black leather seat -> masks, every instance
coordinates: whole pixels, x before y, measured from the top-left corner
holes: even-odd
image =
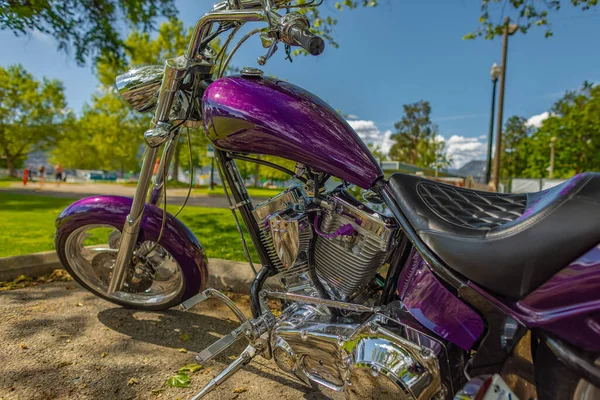
[[[600,173],[587,173],[578,175],[560,185],[540,192],[525,194],[502,194],[463,189],[415,176],[397,173],[391,176],[388,183],[399,207],[422,240],[446,265],[477,284],[507,298],[515,300],[520,299],[546,281],[554,274],[600,242]]]

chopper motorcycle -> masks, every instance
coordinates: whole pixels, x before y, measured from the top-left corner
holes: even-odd
[[[178,304],[185,310],[211,297],[224,302],[241,322],[238,328],[195,356],[200,363],[210,360],[240,340],[249,341],[245,350],[194,398],[202,398],[258,355],[274,360],[280,368],[311,387],[322,387],[357,398],[437,399],[512,398],[571,399],[600,399],[600,174],[585,172],[552,189],[526,194],[489,193],[450,186],[424,178],[397,173],[387,179],[364,143],[338,113],[316,96],[288,82],[262,76],[262,70],[245,67],[238,76],[222,76],[236,50],[252,35],[259,35],[268,53],[257,60],[263,66],[279,46],[299,46],[314,56],[324,51],[324,41],[310,31],[309,22],[297,8],[323,3],[280,0],[224,0],[199,19],[185,55],[165,61],[165,65],[137,68],[117,78],[117,89],[136,111],[155,113],[152,126],[144,135],[147,146],[134,198],[98,196],[77,201],[65,209],[57,219],[56,248],[63,264],[81,285],[101,297],[130,308],[161,310]],[[250,264],[256,275],[251,287],[251,319],[218,290],[205,289],[208,273],[207,258],[198,240],[176,217],[167,213],[165,177],[183,127],[201,126],[214,147],[217,165]],[[255,162],[287,173],[299,183],[261,204],[253,204],[237,168],[236,160]],[[364,200],[387,205],[391,215],[382,215],[349,193],[351,185],[367,190]],[[228,47],[241,27],[250,21],[264,24],[247,33],[228,54]],[[108,229],[107,246],[88,245],[91,229]],[[273,155],[297,162],[294,171],[261,159],[256,155]],[[239,218],[243,223],[262,267],[257,270],[252,264]],[[228,36],[219,54],[210,48],[211,41],[228,31]],[[268,300],[281,300],[282,312],[277,317],[269,308]],[[161,147],[163,153],[153,182],[153,170]],[[281,284],[277,290],[264,282],[269,278]]]

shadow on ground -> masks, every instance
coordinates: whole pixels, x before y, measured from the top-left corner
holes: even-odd
[[[194,374],[189,388],[170,388],[166,386],[167,379],[183,366],[194,362],[194,355],[235,328],[238,324],[230,310],[215,300],[209,300],[188,312],[173,310],[161,312],[148,312],[124,309],[96,297],[80,288],[73,282],[57,282],[33,287],[0,293],[0,399],[156,399],[156,389],[161,391],[157,397],[167,399],[189,399],[230,363],[247,346],[244,339],[214,360],[205,364],[202,370]],[[249,400],[269,398],[288,400],[303,398],[311,400],[328,399],[327,395],[302,384],[279,370],[273,361],[258,357],[237,374],[218,388],[207,399]],[[248,297],[240,296],[234,300],[249,315]]]

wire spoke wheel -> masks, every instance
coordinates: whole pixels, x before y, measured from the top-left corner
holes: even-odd
[[[168,303],[180,294],[183,288],[184,280],[180,267],[172,255],[160,245],[156,246],[153,241],[145,241],[136,246],[122,290],[112,294],[108,294],[108,287],[113,271],[120,241],[120,231],[113,226],[97,224],[80,226],[67,237],[65,248],[67,259],[72,270],[87,286],[104,295],[119,302],[135,306],[157,306]]]

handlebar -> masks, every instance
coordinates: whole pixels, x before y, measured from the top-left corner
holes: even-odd
[[[314,34],[307,28],[303,29],[297,26],[294,26],[289,29],[289,35],[295,43],[293,43],[303,48],[310,54],[314,56],[318,56],[324,51],[325,45],[324,40],[320,37]]]

